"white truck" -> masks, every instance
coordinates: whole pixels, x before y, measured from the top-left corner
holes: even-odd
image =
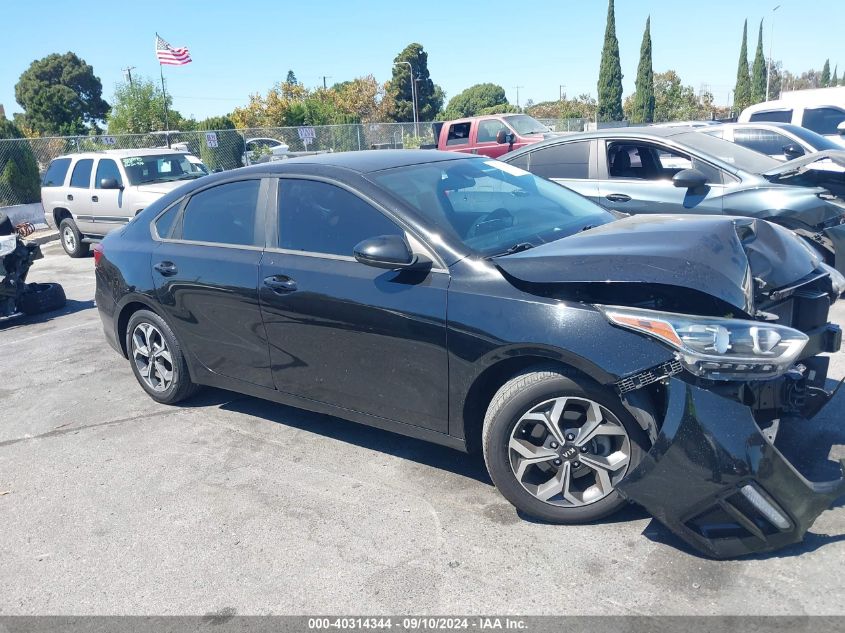
[[[790,123],[809,129],[845,147],[845,87],[829,87],[831,88],[812,89],[782,92],[780,99],[757,104],[744,109],[738,117],[738,122],[743,123],[760,121]]]

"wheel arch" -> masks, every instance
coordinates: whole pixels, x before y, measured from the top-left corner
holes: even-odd
[[[135,296],[129,298],[118,308],[115,320],[115,331],[117,340],[124,357],[128,359],[128,351],[126,345],[126,339],[128,324],[133,314],[141,310],[149,310],[166,322],[168,322],[162,311],[153,306],[151,302],[144,298]]]
[[[73,215],[71,213],[67,208],[61,207],[57,207],[52,210],[52,214],[57,230],[63,220],[67,218],[73,219]]]

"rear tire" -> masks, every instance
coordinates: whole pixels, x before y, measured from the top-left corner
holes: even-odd
[[[39,283],[32,283],[27,285],[27,289],[17,301],[17,309],[27,315],[35,315],[59,309],[65,306],[66,302],[66,297],[62,286],[55,283],[37,284]]]
[[[72,258],[80,258],[88,255],[90,248],[90,244],[82,242],[83,237],[72,218],[66,218],[60,222],[59,228],[60,238],[64,251]]]
[[[484,457],[490,476],[501,493],[519,510],[530,516],[553,523],[585,523],[604,518],[627,504],[616,488],[621,480],[639,464],[648,446],[647,436],[614,393],[578,374],[555,367],[532,367],[516,375],[499,389],[490,403],[484,422],[482,437]]]
[[[147,310],[139,310],[133,314],[128,323],[126,337],[126,347],[133,372],[141,387],[156,401],[165,404],[175,404],[190,397],[198,390],[198,386],[192,382],[185,357],[177,338],[167,323],[155,313]]]

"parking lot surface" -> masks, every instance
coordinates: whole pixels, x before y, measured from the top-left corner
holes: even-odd
[[[481,458],[346,422],[211,388],[179,407],[159,406],[142,392],[126,363],[105,342],[94,302],[93,259],[70,260],[56,243],[44,246],[45,259],[35,263],[29,281],[60,281],[70,299],[65,310],[0,326],[0,614],[256,614],[381,613],[648,614],[839,614],[845,611],[845,500],[819,518],[803,544],[766,556],[732,561],[711,561],[692,552],[640,509],[633,507],[595,526],[553,526],[521,518],[491,485]],[[836,477],[836,466],[827,458],[844,455],[843,392],[807,428],[782,429],[788,454],[811,476]],[[845,353],[834,357],[831,378],[845,377]],[[836,305],[833,320],[845,324],[845,305]]]

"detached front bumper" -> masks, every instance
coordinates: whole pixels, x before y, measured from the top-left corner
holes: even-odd
[[[640,464],[621,483],[617,489],[627,498],[643,506],[657,519],[695,548],[715,558],[727,558],[773,550],[801,541],[817,517],[845,492],[845,478],[815,484],[804,478],[764,435],[746,406],[675,378],[669,378],[666,417],[656,442]]]

